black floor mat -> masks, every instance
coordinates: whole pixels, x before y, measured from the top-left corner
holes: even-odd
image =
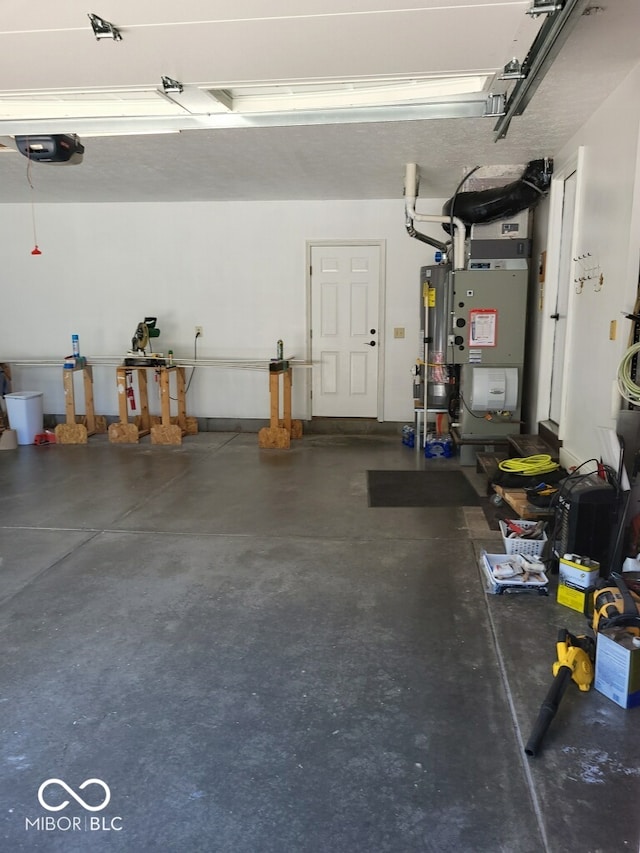
[[[427,472],[419,471],[368,470],[368,487],[369,507],[434,507],[479,506],[481,501],[480,497],[462,472],[456,470]]]

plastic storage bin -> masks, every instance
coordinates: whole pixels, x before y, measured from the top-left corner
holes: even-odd
[[[532,539],[513,537],[509,537],[510,532],[505,522],[500,520],[499,524],[504,544],[506,554],[510,555],[517,554],[522,554],[526,556],[540,556],[548,539],[545,531],[541,539]],[[535,527],[536,522],[519,519],[513,521],[521,528],[526,529]]]
[[[37,434],[43,432],[43,392],[13,392],[5,395],[8,416],[10,427],[16,431],[18,445],[24,445],[33,444]]]
[[[548,596],[548,576],[544,573],[530,575],[528,581],[524,582],[522,576],[504,579],[495,578],[494,571],[498,565],[504,563],[510,559],[506,554],[489,554],[483,550],[481,554],[480,564],[486,579],[485,588],[488,593],[501,595],[505,593],[512,593],[530,591],[536,592],[540,595]],[[516,555],[512,559],[519,559]]]

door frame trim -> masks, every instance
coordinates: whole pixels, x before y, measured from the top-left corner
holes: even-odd
[[[311,264],[312,250],[316,248],[339,247],[377,247],[379,251],[378,310],[378,327],[379,325],[377,383],[378,387],[377,402],[377,413],[376,418],[381,423],[384,419],[384,405],[385,387],[384,383],[385,345],[385,338],[386,322],[385,317],[386,295],[386,239],[359,240],[306,240],[306,318],[307,360],[313,371],[312,358],[311,324],[312,320]],[[310,420],[313,414],[312,399],[313,378],[310,371],[307,381],[306,398],[306,419]]]
[[[559,165],[555,167],[551,185],[549,216],[547,231],[547,258],[544,303],[540,345],[540,354],[537,422],[548,420],[551,395],[551,382],[553,366],[553,346],[555,321],[549,317],[549,307],[556,304],[558,294],[562,223],[565,181],[572,173],[576,172],[576,191],[575,196],[573,230],[571,237],[571,256],[575,257],[575,248],[579,239],[584,188],[585,146],[579,146],[575,152]],[[571,367],[572,340],[574,332],[572,317],[576,293],[568,281],[569,288],[563,369],[562,397],[560,403],[560,422],[558,426],[558,437],[563,440],[566,423],[567,390]]]

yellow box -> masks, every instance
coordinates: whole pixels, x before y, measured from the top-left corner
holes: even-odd
[[[559,572],[560,582],[568,584],[570,586],[585,589],[590,588],[596,581],[599,576],[600,568],[600,564],[596,561],[589,560],[588,558],[578,557],[582,562],[579,563],[569,559],[577,555],[566,555],[559,560]]]
[[[587,616],[591,615],[593,611],[593,598],[594,588],[590,587],[586,589],[578,588],[559,582],[557,592],[557,602]]]

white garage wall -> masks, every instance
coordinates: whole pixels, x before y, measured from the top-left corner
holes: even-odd
[[[385,240],[386,268],[384,420],[407,421],[413,417],[411,369],[418,351],[419,266],[433,261],[433,249],[406,235],[403,200],[398,201],[205,203],[76,205],[35,204],[37,235],[42,255],[33,257],[32,211],[28,205],[0,205],[3,264],[3,282],[0,321],[0,359],[43,358],[63,359],[71,350],[71,334],[79,334],[82,353],[88,356],[123,356],[139,321],[146,315],[157,316],[161,334],[155,346],[163,352],[173,348],[176,358],[193,356],[194,324],[205,329],[197,350],[200,357],[274,358],[278,339],[283,338],[287,355],[307,356],[306,299],[306,241]],[[201,417],[232,418],[267,418],[269,409],[267,373],[199,367],[194,377],[188,396],[188,413]],[[60,415],[65,409],[59,368],[15,367],[14,390],[43,390],[45,412]],[[96,412],[108,415],[117,414],[114,367],[94,367]],[[301,368],[294,376],[294,417],[307,417],[306,374]],[[442,199],[419,201],[420,213],[440,213]],[[393,339],[393,329],[399,325],[407,329],[404,340]],[[440,226],[422,229],[442,240]]]
[[[597,265],[604,277],[603,288],[597,292],[594,280],[586,281],[580,295],[571,287],[565,383],[566,413],[561,428],[564,445],[564,464],[574,464],[600,454],[595,427],[615,428],[620,399],[614,391],[617,366],[628,344],[629,324],[620,313],[633,310],[638,284],[640,241],[640,177],[638,173],[640,102],[637,97],[640,75],[640,66],[619,87],[554,159],[557,171],[574,158],[580,146],[585,146],[581,201],[576,211],[578,236],[573,250],[576,256],[590,253],[589,264]],[[537,327],[534,337],[548,344],[539,351],[539,373],[547,377],[550,371],[552,333],[544,327],[553,308],[547,303],[540,314],[532,317]],[[548,411],[548,400],[537,396],[538,419],[545,419]],[[617,338],[610,341],[610,323],[617,320]],[[574,264],[572,278],[580,275],[580,264]],[[552,282],[548,282],[546,290],[553,291]]]

